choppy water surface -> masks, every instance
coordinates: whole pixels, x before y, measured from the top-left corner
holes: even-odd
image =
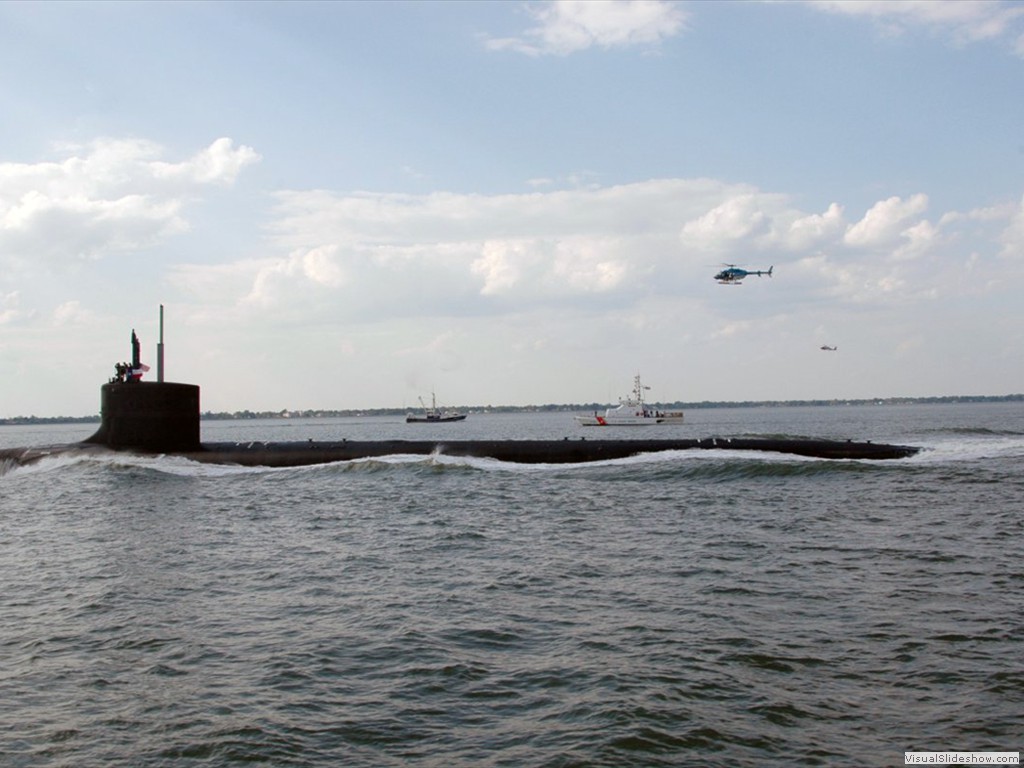
[[[686,425],[656,432],[665,436],[771,434],[882,440],[926,446],[914,459],[885,462],[837,462],[740,452],[675,452],[591,465],[521,466],[487,460],[408,456],[285,470],[246,469],[124,455],[51,459],[0,475],[0,753],[10,766],[171,766],[255,764],[305,766],[902,765],[902,750],[1020,750],[1024,724],[1024,570],[1019,553],[1024,524],[1024,410],[1019,404],[691,411]],[[444,429],[455,438],[579,436],[566,415],[474,416],[462,424],[411,426],[392,418],[203,424],[205,440],[419,437]],[[95,426],[0,429],[2,446],[41,444],[84,438]]]

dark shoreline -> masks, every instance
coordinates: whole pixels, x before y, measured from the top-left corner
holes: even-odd
[[[992,396],[972,395],[854,399],[766,401],[717,401],[652,403],[655,408],[692,410],[728,408],[804,407],[869,406],[996,403],[1003,402],[1024,402],[1024,393]],[[409,408],[381,408],[377,409],[312,409],[269,411],[204,412],[199,415],[203,421],[384,416],[405,416]],[[480,414],[509,413],[588,412],[608,408],[608,403],[588,403],[584,404],[550,404],[535,406],[456,406],[459,411]],[[0,419],[1,426],[89,423],[100,423],[100,414],[90,416],[72,417],[62,416],[54,417],[20,416]]]

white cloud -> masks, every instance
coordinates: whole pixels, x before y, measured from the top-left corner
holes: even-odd
[[[1015,261],[1019,264],[1024,265],[1024,198],[1022,198],[1020,205],[1013,215],[1007,227],[1000,238],[1003,245],[1001,256]]]
[[[264,264],[273,263],[276,259],[245,259],[231,262],[218,264],[180,264],[172,265],[165,277],[169,284],[179,289],[195,301],[202,304],[218,304],[226,295],[231,296],[245,295],[251,288],[254,276]]]
[[[807,214],[793,208],[785,196],[740,190],[715,207],[685,224],[679,235],[685,248],[702,250],[706,255],[718,258],[745,251],[770,251],[800,253],[834,243],[846,226],[842,207],[833,202],[823,214]]]
[[[798,209],[789,196],[709,179],[656,179],[632,184],[499,195],[435,193],[425,195],[292,191],[279,194],[261,251],[217,264],[173,264],[159,282],[180,289],[177,319],[198,340],[189,357],[227,377],[246,340],[261,339],[242,360],[254,378],[260,365],[300,365],[313,354],[364,360],[401,357],[397,380],[437,367],[453,371],[473,360],[505,361],[493,349],[502,343],[516,359],[550,355],[552,364],[579,351],[581,358],[606,343],[628,352],[632,333],[681,339],[680,328],[696,343],[728,339],[732,344],[776,317],[809,317],[801,307],[856,308],[860,312],[930,301],[939,296],[983,295],[999,289],[985,265],[1024,240],[1024,203],[927,218],[928,198],[924,194],[880,200],[858,221],[847,223],[841,203],[831,202],[815,213]],[[167,175],[151,174],[148,193],[110,163],[109,183],[122,193],[106,198],[103,184],[74,199],[92,225],[109,224],[102,237],[106,248],[133,243],[183,217],[183,199],[166,192]],[[65,282],[42,311],[1,283],[0,324],[24,324],[32,312],[61,325],[69,339],[75,327],[107,323],[97,309],[76,301],[75,285]],[[713,263],[724,260],[754,267],[775,266],[774,277],[736,291],[713,283]],[[33,221],[35,203],[31,195],[9,210],[13,222]],[[953,246],[968,233],[972,259]],[[172,182],[176,186],[198,175],[182,171]],[[82,269],[103,272],[99,261],[86,261]],[[138,157],[139,146],[125,148],[121,156]],[[402,348],[419,348],[423,354],[401,355]],[[436,339],[437,355],[423,346]]]
[[[24,313],[19,309],[20,301],[20,293],[17,291],[13,291],[4,295],[0,295],[0,325],[12,325],[23,317]]]
[[[847,225],[839,202],[817,214],[799,210],[786,196],[708,180],[662,179],[613,187],[510,195],[403,195],[291,192],[281,196],[264,255],[216,264],[174,265],[166,281],[192,295],[193,302],[175,307],[176,324],[190,329],[174,347],[176,359],[192,361],[193,371],[175,368],[175,376],[217,385],[224,398],[238,397],[230,382],[280,369],[300,369],[312,359],[336,372],[353,359],[370,368],[369,377],[392,382],[387,392],[359,394],[370,405],[379,396],[392,404],[411,392],[428,392],[441,374],[469,370],[496,389],[526,361],[543,371],[518,398],[550,397],[560,368],[593,360],[594,349],[614,350],[615,359],[630,367],[652,350],[636,344],[636,335],[690,345],[717,365],[729,365],[729,349],[768,327],[802,330],[849,310],[861,314],[894,311],[942,297],[981,296],[1004,289],[984,266],[1024,235],[1024,206],[963,213],[950,212],[934,224],[925,219],[926,196],[880,200],[857,223]],[[723,289],[712,281],[709,253],[746,265],[754,255],[771,257],[776,275],[740,289]],[[86,308],[66,298],[47,314],[70,339],[76,326],[96,328],[105,318],[88,318]],[[0,324],[24,323],[23,302],[14,292],[0,298]],[[309,404],[332,403],[332,388],[302,390]],[[293,405],[285,388],[261,393],[278,407]],[[975,259],[949,245],[967,231]],[[475,403],[479,393],[443,394]],[[259,406],[248,401],[230,407]]]
[[[494,311],[495,301],[558,302],[602,295],[613,301],[649,284],[659,265],[676,275],[688,258],[680,252],[676,234],[685,221],[743,189],[705,180],[658,180],[615,187],[495,196],[437,193],[420,196],[358,193],[341,197],[321,190],[283,193],[270,230],[277,245],[288,249],[288,255],[258,265],[246,301],[260,304],[302,302],[311,307],[319,298],[337,314],[371,316],[397,311],[408,313],[433,311],[444,304],[451,313]],[[320,254],[315,275],[309,264],[312,252]]]
[[[231,138],[221,137],[188,160],[180,163],[153,162],[151,166],[153,174],[156,178],[165,178],[184,179],[196,184],[218,184],[227,185],[233,183],[242,169],[249,165],[260,161],[261,157],[254,149],[243,145],[235,149]]]
[[[481,290],[482,295],[494,295],[509,291],[521,282],[525,268],[535,265],[536,259],[530,249],[530,244],[524,241],[484,242],[479,258],[470,265],[471,272],[484,280]]]
[[[803,251],[834,240],[836,235],[841,232],[845,226],[843,214],[843,208],[836,203],[832,203],[824,214],[813,214],[795,219],[783,233],[782,238],[787,246],[797,251]]]
[[[947,36],[957,45],[989,40],[1011,38],[1011,47],[1017,55],[1024,55],[1024,34],[1020,32],[1024,18],[1024,7],[995,0],[812,0],[808,4],[823,11],[870,19],[887,34],[898,35],[916,28],[923,28]]]
[[[901,234],[905,242],[895,251],[894,256],[899,259],[914,258],[930,250],[935,243],[939,236],[938,230],[931,222],[923,220],[905,229]]]
[[[347,282],[346,272],[338,256],[338,245],[326,245],[308,250],[296,250],[283,259],[269,261],[259,266],[253,279],[252,288],[242,302],[260,307],[272,306],[283,300],[293,299],[301,301],[301,293],[311,286],[323,288],[339,288]],[[298,286],[289,290],[288,285]]]
[[[20,163],[0,163],[0,264],[11,270],[16,262],[63,261],[70,259],[95,259],[117,252],[141,250],[189,228],[182,211],[186,198],[204,185],[232,183],[241,168],[259,159],[249,147],[232,148],[230,139],[220,139],[188,161],[174,165],[156,159],[163,152],[156,143],[135,140],[99,140],[87,147],[63,147],[63,151],[70,155],[60,162]]]
[[[870,248],[893,246],[908,230],[907,221],[926,211],[929,199],[923,194],[917,194],[905,200],[895,195],[874,205],[859,222],[850,226],[846,232],[844,240],[847,245],[855,247]]]
[[[599,293],[608,292],[625,285],[632,274],[639,270],[640,265],[626,257],[620,240],[616,238],[596,238],[581,237],[565,239],[557,245],[551,274],[558,285],[566,285],[571,290],[583,293]]]
[[[748,321],[733,321],[725,323],[722,327],[716,329],[712,334],[712,338],[716,339],[733,337],[750,332],[754,327],[752,322]]]
[[[750,193],[732,197],[695,220],[686,223],[682,229],[681,236],[685,244],[710,249],[725,242],[745,239],[765,233],[769,230],[769,217],[761,208],[760,195]]]
[[[361,193],[340,195],[321,190],[282,193],[271,227],[272,246],[286,249],[286,255],[205,267],[197,265],[177,267],[174,282],[192,287],[206,303],[233,309],[245,323],[260,324],[264,319],[369,324],[399,317],[440,318],[497,316],[535,310],[624,312],[659,295],[685,302],[700,302],[711,281],[711,267],[721,260],[760,268],[775,265],[774,293],[802,303],[824,298],[857,304],[956,292],[954,269],[962,269],[963,255],[948,245],[965,226],[981,230],[972,235],[977,243],[988,237],[994,249],[1008,216],[983,222],[969,214],[946,214],[938,225],[925,218],[927,195],[879,200],[858,222],[847,223],[840,203],[830,203],[822,214],[797,210],[786,196],[708,180],[663,179],[612,187],[490,196],[437,193],[419,196]]]
[[[471,273],[484,279],[480,294],[487,296],[520,296],[527,299],[548,296],[557,297],[609,292],[626,283],[636,264],[631,264],[622,251],[621,242],[614,238],[578,236],[569,236],[554,240],[530,240],[490,241],[483,244],[481,255],[470,266]]]
[[[332,244],[324,247],[311,250],[303,256],[303,270],[310,279],[319,284],[330,286],[341,286],[346,279],[344,271],[336,257],[337,247]]]
[[[655,46],[665,39],[676,35],[683,29],[687,16],[678,4],[659,0],[555,0],[536,6],[525,6],[526,11],[536,23],[519,37],[487,40],[487,47],[493,50],[510,50],[533,56],[546,55],[566,55],[594,47],[607,49],[640,46]]]
[[[80,302],[76,300],[71,300],[60,305],[54,310],[53,317],[53,324],[58,327],[91,323],[95,315],[90,311],[82,308]]]

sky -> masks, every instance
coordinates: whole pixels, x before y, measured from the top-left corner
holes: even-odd
[[[465,406],[616,402],[641,374],[652,402],[836,399],[1013,394],[1024,387],[1024,2],[483,2],[7,2],[0,3],[0,417],[98,414],[100,387],[130,355],[133,328],[155,380],[160,305],[164,306],[165,380],[200,384],[202,411],[410,408],[435,391],[439,404]],[[729,287],[712,279],[722,263],[774,271]]]

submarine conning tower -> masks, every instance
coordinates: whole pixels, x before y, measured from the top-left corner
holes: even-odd
[[[132,362],[117,363],[114,367],[117,375],[101,388],[101,425],[93,435],[83,442],[103,445],[113,449],[139,449],[158,453],[200,451],[200,389],[197,385],[164,382],[163,305],[160,305],[160,335],[157,347],[157,382],[141,382],[142,376],[150,367],[141,363],[139,340],[133,328],[131,335]]]
[[[133,448],[162,453],[200,450],[200,389],[198,385],[163,382],[129,381],[105,383],[101,389],[101,423],[99,429],[84,442],[104,445],[112,449]]]

